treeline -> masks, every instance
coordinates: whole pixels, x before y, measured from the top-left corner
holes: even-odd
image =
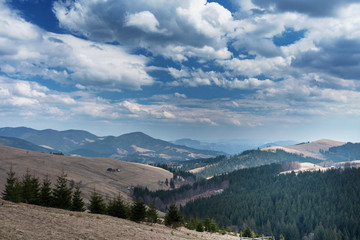
[[[213,191],[226,189],[229,185],[229,183],[224,177],[225,175],[213,179],[207,180],[203,179],[191,185],[190,184],[184,185],[176,189],[167,191],[165,190],[160,190],[153,192],[148,190],[147,188],[135,187],[133,191],[133,198],[135,199],[140,198],[144,200],[148,204],[154,202],[157,208],[162,211],[166,211],[167,206],[173,201],[180,201],[190,199],[195,196],[208,192]]]
[[[270,151],[254,150],[247,150],[240,154],[228,157],[224,156],[220,156],[216,158],[200,160],[193,160],[182,163],[181,170],[187,170],[201,167],[205,168],[197,173],[195,175],[205,178],[215,176],[220,174],[227,173],[237,170],[246,168],[250,168],[274,163],[287,162],[306,162],[317,163],[321,160],[308,157],[304,157],[303,155],[289,153],[279,149],[274,152]]]
[[[33,204],[48,207],[59,208],[74,211],[85,211],[86,207],[83,199],[81,196],[80,183],[75,184],[73,181],[68,181],[67,176],[64,172],[58,177],[53,189],[52,184],[49,178],[45,177],[41,184],[38,177],[30,174],[29,169],[21,179],[17,178],[11,168],[8,174],[5,189],[2,193],[2,199],[17,203],[24,202],[22,203]],[[159,223],[158,213],[153,202],[148,208],[140,198],[131,205],[122,200],[120,195],[106,203],[104,197],[99,193],[94,190],[91,194],[89,204],[86,206],[90,213],[99,214],[105,214],[116,217],[131,220],[137,222],[145,221],[153,223]],[[177,227],[184,224],[184,219],[176,207],[175,203],[171,203],[164,222],[166,226]]]
[[[214,158],[204,158],[192,160],[182,161],[176,162],[181,170],[185,171],[186,172],[193,169],[202,167],[217,163],[223,161],[227,159],[226,155],[220,155]]]
[[[169,185],[173,189],[175,188],[175,184],[178,186],[180,186],[188,184],[192,184],[202,179],[202,178],[197,176],[194,174],[184,170],[180,168],[178,164],[176,163],[159,163],[154,165],[155,166],[166,170],[172,173],[173,173],[173,178],[169,179],[171,180],[166,179],[165,183],[168,187]]]
[[[73,187],[70,187],[66,178],[67,176],[64,172],[58,177],[53,189],[51,186],[52,184],[50,179],[46,176],[41,183],[38,177],[30,174],[28,169],[21,180],[16,177],[11,168],[8,173],[5,189],[2,194],[2,199],[18,203],[21,202],[43,206],[58,208],[75,211],[85,211],[85,205],[81,196],[80,183],[76,184],[72,182]]]
[[[272,165],[240,170],[220,177],[229,181],[229,186],[222,194],[193,201],[181,208],[181,212],[188,218],[204,217],[208,216],[225,225],[236,227],[240,230],[244,230],[247,226],[255,231],[269,236],[274,235],[278,239],[281,234],[287,239],[297,240],[318,239],[341,239],[345,240],[360,239],[360,169],[351,168],[343,170],[335,169],[324,172],[305,172],[297,174],[278,174],[283,170],[280,164],[272,164]]]
[[[327,157],[327,159],[337,162],[342,162],[355,160],[359,160],[360,158],[360,143],[351,143],[349,142],[344,145],[335,147],[333,147],[329,148],[329,150],[324,152],[323,150],[323,154]]]

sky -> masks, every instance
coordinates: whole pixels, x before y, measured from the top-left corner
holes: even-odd
[[[0,0],[0,127],[14,127],[23,126],[39,129],[51,128],[56,130],[79,129],[89,131],[99,136],[117,135],[137,131],[142,131],[154,137],[169,140],[188,138],[211,141],[241,139],[289,140],[312,141],[324,138],[343,141],[360,142],[360,14],[360,0],[220,0],[216,1],[194,0]]]

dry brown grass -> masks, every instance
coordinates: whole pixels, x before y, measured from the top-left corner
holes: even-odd
[[[344,142],[335,141],[327,139],[322,139],[313,142],[297,145],[286,146],[280,147],[276,146],[274,147],[270,147],[262,149],[262,150],[269,151],[275,151],[276,149],[280,149],[290,153],[298,154],[302,154],[306,157],[311,157],[323,160],[325,160],[325,158],[320,152],[320,150],[327,151],[328,151],[330,147],[334,147],[343,145],[346,143]]]
[[[116,196],[120,193],[125,200],[130,200],[128,186],[142,186],[147,187],[151,190],[164,189],[168,189],[164,184],[160,185],[159,183],[172,177],[173,174],[163,169],[146,165],[105,158],[91,158],[53,155],[18,149],[0,145],[0,192],[2,192],[5,185],[7,174],[11,166],[20,179],[29,168],[30,173],[38,176],[41,181],[45,174],[49,176],[54,184],[57,178],[63,170],[68,176],[68,180],[73,180],[82,183],[82,191],[85,199],[88,199],[91,192],[95,189],[106,197],[112,198]],[[120,172],[105,172],[109,168],[121,168]]]
[[[79,213],[56,209],[24,204],[16,204],[6,201],[0,200],[0,239],[8,240],[16,239],[37,240],[50,239],[54,240],[73,239],[94,239],[98,240],[113,239],[140,240],[144,239],[169,240],[178,240],[189,239],[193,240],[208,239],[216,240],[235,239],[239,239],[239,237],[225,235],[205,233],[201,233],[182,228],[176,230],[157,224],[152,225],[140,224],[126,220],[103,215],[98,215],[87,213]]]

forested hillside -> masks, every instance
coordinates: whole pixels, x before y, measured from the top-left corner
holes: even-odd
[[[150,196],[154,199],[178,199],[180,195],[186,195],[206,188],[210,189],[216,187],[223,189],[222,193],[207,198],[203,198],[187,203],[181,210],[186,218],[203,218],[207,217],[214,218],[219,225],[230,226],[239,230],[244,230],[247,225],[256,232],[275,236],[278,240],[281,233],[287,239],[295,240],[299,239],[360,239],[360,169],[353,168],[345,169],[335,169],[324,172],[305,172],[297,174],[279,174],[284,168],[279,163],[265,166],[240,170],[213,178],[209,181],[167,192],[161,191],[150,193],[142,192],[143,196]]]
[[[328,159],[331,159],[337,162],[349,161],[356,160],[360,160],[360,143],[351,143],[349,142],[344,145],[330,148],[329,151],[324,152]]]
[[[199,199],[187,204],[182,210],[186,217],[194,217],[194,215],[201,217],[209,216],[215,218],[216,222],[243,228],[246,224],[257,232],[278,236],[282,233],[285,238],[294,240],[315,234],[314,239],[360,239],[360,169],[330,170],[325,172],[307,172],[296,174],[279,175],[281,168],[279,164],[255,168],[240,170],[227,175],[229,186],[222,194],[203,199]]]
[[[252,150],[244,151],[243,153],[229,157],[223,156],[219,156],[215,158],[201,159],[181,162],[179,166],[182,170],[187,171],[198,168],[200,170],[195,171],[198,176],[205,177],[210,177],[224,173],[232,172],[232,171],[245,168],[255,167],[268,164],[274,163],[285,162],[306,162],[317,163],[321,162],[321,160],[309,157],[305,157],[301,155],[289,153],[279,149],[273,152],[272,151]]]

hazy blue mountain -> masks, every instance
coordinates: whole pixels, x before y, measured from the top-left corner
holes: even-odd
[[[287,140],[283,141],[279,141],[267,143],[259,146],[259,148],[263,148],[277,146],[288,146],[298,144],[298,142],[296,141],[290,140]]]
[[[233,143],[227,143],[223,142],[219,143],[215,142],[207,142],[195,140],[187,138],[183,138],[185,139],[180,139],[173,141],[174,144],[181,145],[197,149],[208,150],[223,152],[227,154],[238,154],[246,150],[255,149],[258,147],[258,144],[252,143],[239,143],[241,144]]]
[[[201,158],[213,157],[224,153],[216,151],[204,150],[200,150],[173,144],[169,142],[153,138],[141,132],[136,132],[132,133],[126,134],[117,137],[112,136],[106,137],[102,140],[86,144],[80,148],[72,151],[69,153],[92,157],[109,157],[122,160],[146,163],[187,160]]]
[[[29,128],[24,127],[12,128],[6,127],[8,128],[0,128],[0,136],[10,137],[14,137],[19,138],[40,146],[40,145],[47,146],[51,148],[56,149],[63,152],[69,152],[82,146],[86,143],[95,141],[99,140],[99,137],[86,131],[78,130],[74,130],[58,131],[50,129],[42,130],[37,130]]]
[[[13,137],[0,137],[0,145],[2,145],[17,148],[34,151],[46,153],[54,152],[58,152],[55,150],[53,150],[42,147],[34,144],[25,140]]]

